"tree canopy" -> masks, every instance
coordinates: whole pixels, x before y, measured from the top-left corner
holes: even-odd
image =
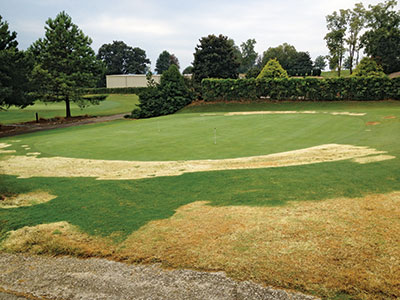
[[[200,39],[200,44],[196,46],[194,55],[193,70],[193,74],[195,82],[201,82],[202,79],[207,78],[237,78],[238,74],[238,68],[240,64],[238,60],[237,53],[234,46],[226,36],[221,35],[217,36],[213,35],[209,35]]]
[[[325,36],[326,43],[330,53],[329,58],[329,62],[331,69],[337,68],[338,72],[338,75],[340,78],[342,66],[346,49],[345,45],[346,39],[345,37],[348,24],[347,21],[349,13],[349,10],[345,10],[341,9],[339,13],[335,11],[334,13],[326,17],[327,27],[329,31]]]
[[[317,56],[314,62],[314,68],[321,69],[319,70],[324,70],[326,67],[327,66],[325,57],[321,55],[320,55],[318,56]]]
[[[376,5],[370,5],[369,9],[366,13],[367,26],[367,30],[362,37],[361,40],[367,54],[372,57],[380,64],[381,64],[385,73],[392,73],[400,70],[400,11],[395,11],[394,9],[397,4],[397,2],[393,0],[389,0]]]
[[[103,61],[106,67],[106,74],[146,74],[148,70],[148,64],[150,64],[150,60],[146,56],[146,52],[140,48],[136,47],[134,48],[126,44],[122,41],[114,41],[110,44],[104,44],[100,47],[98,53],[96,57]]]
[[[2,20],[0,15],[0,95],[0,109],[8,108],[13,105],[21,108],[33,103],[33,99],[29,92],[30,86],[29,76],[32,70],[32,64],[24,52],[17,50],[18,43],[16,40],[17,33],[9,31],[9,26],[7,22]]]
[[[178,59],[174,54],[170,54],[168,51],[164,50],[159,56],[156,62],[156,65],[155,70],[158,74],[162,74],[164,71],[168,70],[171,65],[176,65],[178,69],[180,68]]]
[[[261,67],[265,66],[270,59],[276,59],[280,64],[287,72],[290,76],[301,76],[310,75],[313,67],[312,61],[310,56],[308,52],[298,52],[295,47],[289,44],[285,43],[276,47],[271,47],[266,50],[263,54],[261,61]]]
[[[102,64],[96,57],[94,52],[90,46],[92,40],[81,31],[72,21],[71,17],[64,12],[60,12],[55,19],[49,18],[46,22],[45,33],[45,37],[38,40],[29,48],[29,53],[35,61],[35,65],[32,76],[36,94],[40,100],[55,102],[64,101],[66,105],[66,117],[70,117],[70,101],[74,102],[83,107],[90,103],[95,104],[104,99],[102,96],[89,98],[82,95],[81,88],[94,87],[102,68]]]
[[[245,42],[244,42],[240,45],[241,53],[241,59],[239,69],[239,73],[247,73],[251,68],[255,66],[256,60],[258,56],[257,52],[255,50],[256,39],[249,39]]]

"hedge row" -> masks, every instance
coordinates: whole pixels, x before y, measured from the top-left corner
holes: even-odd
[[[348,77],[346,78],[331,78],[327,79],[309,78],[298,78],[266,79],[204,79],[202,82],[202,92],[203,100],[208,101],[215,101],[222,100],[227,101],[269,99],[274,100],[311,100],[315,101],[320,100],[382,100],[391,99],[400,100],[400,78],[390,79],[386,77]]]
[[[83,92],[86,94],[138,94],[142,91],[147,89],[147,87],[130,87],[128,88],[89,88],[83,89]]]

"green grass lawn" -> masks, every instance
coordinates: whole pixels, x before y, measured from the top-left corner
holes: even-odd
[[[56,156],[113,160],[137,160],[150,161],[234,158],[275,153],[333,143],[372,147],[400,158],[399,120],[400,116],[400,106],[398,102],[335,103],[284,103],[280,104],[260,103],[256,105],[230,104],[211,105],[190,107],[175,115],[142,120],[122,120],[109,123],[85,125],[0,139],[1,142],[14,144],[9,149],[15,149],[20,156],[27,152],[41,152],[40,158]],[[206,199],[221,204],[245,204],[260,205],[283,203],[287,200],[317,199],[322,199],[336,195],[357,196],[376,191],[389,191],[399,187],[399,180],[387,181],[387,177],[399,178],[400,159],[365,165],[356,165],[350,162],[330,163],[297,167],[259,170],[233,171],[187,174],[178,177],[158,178],[133,181],[98,181],[91,179],[62,179],[40,178],[17,180],[13,177],[3,176],[7,183],[1,185],[3,189],[11,189],[16,193],[23,185],[26,189],[32,184],[37,187],[42,186],[60,196],[49,203],[32,208],[1,211],[0,215],[8,220],[5,226],[9,229],[42,222],[42,217],[64,220],[66,214],[85,230],[92,233],[97,232],[108,234],[116,230],[130,233],[153,218],[164,218],[184,203]],[[227,111],[272,110],[300,110],[366,112],[365,116],[334,116],[329,114],[230,116],[222,116]],[[109,195],[118,195],[144,208],[128,212],[115,204],[116,200]],[[87,218],[80,218],[79,206],[82,201],[100,205],[101,210],[88,210]],[[275,184],[268,183],[262,178],[276,176]],[[257,186],[257,192],[245,193],[249,186]],[[365,126],[370,121],[382,122],[377,126]],[[13,213],[28,214],[26,218],[14,217]],[[116,223],[110,221],[119,213],[123,214]],[[217,145],[214,144],[214,128],[217,128]],[[316,183],[321,176],[327,177],[322,184]],[[211,111],[218,115],[207,116],[202,113]],[[61,203],[60,210],[52,210],[57,203]],[[397,116],[397,119],[384,119],[385,116]],[[28,145],[31,149],[27,151],[20,145]],[[65,202],[73,212],[65,210]],[[135,197],[127,197],[130,193]]]
[[[333,78],[338,77],[338,72],[336,71],[323,71],[321,74],[322,77],[327,78]],[[341,70],[341,77],[349,77],[350,75],[350,71],[348,70]]]
[[[65,106],[64,102],[56,103],[49,103],[37,102],[33,105],[22,109],[12,107],[6,111],[0,111],[0,123],[6,124],[29,121],[35,120],[35,113],[37,112],[41,118],[50,118],[58,116],[65,116]],[[138,97],[135,95],[129,95],[110,94],[105,101],[102,102],[98,105],[92,105],[81,110],[76,104],[71,104],[71,112],[72,116],[85,115],[96,115],[94,116],[109,115],[123,113],[130,113],[138,102]]]
[[[30,152],[41,152],[40,157],[65,157],[113,160],[136,160],[151,161],[234,158],[275,153],[332,143],[371,147],[379,150],[386,151],[397,159],[365,164],[358,164],[348,161],[320,163],[293,167],[189,173],[177,176],[135,180],[96,180],[92,178],[33,178],[19,179],[14,176],[0,175],[0,194],[13,194],[29,192],[40,189],[58,196],[55,200],[38,205],[11,209],[0,209],[0,233],[6,238],[6,232],[28,226],[63,221],[76,225],[86,233],[99,236],[109,236],[117,232],[119,242],[151,221],[171,218],[179,207],[197,201],[208,201],[215,207],[234,206],[269,207],[284,206],[290,201],[300,202],[306,200],[319,201],[330,198],[345,197],[354,198],[376,193],[387,193],[400,190],[400,102],[294,102],[242,104],[223,104],[191,106],[174,115],[142,120],[122,120],[100,124],[85,125],[0,139],[0,143],[10,143],[18,156]],[[317,114],[305,114],[224,116],[224,112],[260,110],[316,110]],[[122,107],[129,107],[135,100],[126,96],[114,95],[112,99]],[[324,112],[348,112],[367,113],[363,116],[333,115]],[[217,144],[214,144],[214,132],[217,128]],[[366,122],[380,122],[374,126],[369,126]],[[29,145],[30,151],[25,150],[21,145]],[[8,154],[0,154],[0,159],[5,159]],[[96,109],[96,114],[105,113]]]

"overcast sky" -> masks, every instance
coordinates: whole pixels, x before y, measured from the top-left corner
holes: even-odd
[[[368,0],[364,1],[356,0],[240,0],[196,0],[172,0],[168,1],[154,0],[98,0],[94,1],[60,0],[0,0],[0,15],[10,24],[11,30],[16,31],[20,49],[25,49],[33,42],[44,35],[45,20],[53,18],[61,11],[66,11],[77,25],[93,40],[92,48],[97,52],[102,44],[120,40],[131,46],[143,48],[151,61],[153,70],[158,56],[165,49],[179,58],[182,70],[193,61],[193,52],[200,38],[209,34],[223,34],[233,39],[238,46],[249,38],[257,39],[256,52],[261,53],[270,47],[275,47],[285,42],[295,46],[298,51],[308,51],[314,60],[316,56],[328,54],[325,44],[326,25],[325,16],[339,9],[353,8],[355,3],[362,2],[366,6],[384,1]]]

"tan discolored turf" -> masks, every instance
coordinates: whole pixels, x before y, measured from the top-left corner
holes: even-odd
[[[109,239],[97,237],[93,237],[79,230],[79,228],[64,221],[48,224],[43,224],[29,227],[29,226],[10,232],[7,238],[0,246],[0,250],[17,253],[43,254],[56,255],[69,255],[81,257],[92,257],[96,256],[105,257],[109,256],[115,247]]]
[[[124,243],[124,252],[126,257],[134,261],[162,261],[166,265],[172,267],[190,267],[205,270],[223,270],[236,279],[249,279],[277,287],[292,288],[309,292],[318,291],[319,295],[330,296],[343,291],[355,296],[359,299],[398,299],[400,295],[400,191],[385,195],[374,195],[353,199],[343,198],[314,202],[293,203],[283,207],[213,207],[204,202],[196,202],[180,208],[172,218],[151,222],[130,236]]]
[[[3,198],[5,199],[0,199],[0,208],[12,208],[30,206],[39,204],[47,202],[52,200],[56,198],[58,196],[55,196],[47,192],[43,191],[36,191],[34,192],[20,194],[13,196]]]
[[[321,113],[334,115],[338,115],[359,116],[363,116],[367,114],[365,113],[361,113],[341,112],[327,112],[307,111],[251,111],[247,112],[231,112],[223,114],[226,116],[245,115],[253,115],[274,114],[314,114]],[[205,115],[207,114],[202,114]]]
[[[17,151],[15,150],[2,150],[5,148],[12,146],[11,144],[4,143],[0,143],[0,154],[7,153],[14,153]]]
[[[164,161],[121,161],[84,159],[60,157],[39,158],[35,156],[10,156],[0,161],[0,168],[3,174],[20,176],[18,178],[43,177],[95,177],[101,180],[125,180],[147,178],[162,176],[177,176],[185,173],[209,171],[265,168],[294,166],[326,162],[340,161],[376,155],[385,154],[386,152],[367,147],[335,144],[327,144],[308,148],[273,154],[248,157],[226,159],[210,160]],[[394,156],[386,155],[379,160],[396,158]]]
[[[165,267],[182,268],[190,268],[213,271],[222,270],[235,279],[244,280],[251,280],[278,288],[293,289],[306,292],[316,292],[321,296],[331,297],[340,292],[345,292],[359,299],[395,299],[400,297],[400,191],[387,194],[370,195],[358,198],[340,198],[316,201],[292,202],[285,206],[277,207],[255,207],[239,206],[217,207],[211,206],[206,202],[195,202],[182,207],[169,219],[153,221],[133,233],[121,244],[112,244],[111,239],[93,237],[79,231],[77,227],[64,222],[27,227],[12,232],[2,244],[4,251],[56,254],[68,254],[85,257],[94,256],[108,257],[121,261],[150,263],[161,262]]]

